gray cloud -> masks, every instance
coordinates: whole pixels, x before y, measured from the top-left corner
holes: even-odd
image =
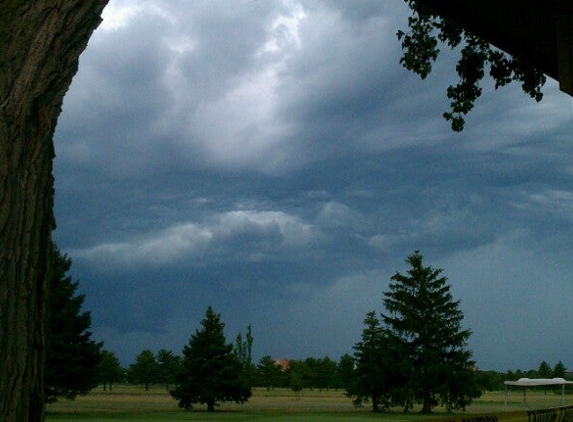
[[[400,51],[395,32],[406,24],[407,11],[403,2],[295,1],[139,1],[111,0],[103,23],[81,60],[79,72],[66,98],[56,137],[56,242],[73,257],[72,276],[80,279],[94,323],[94,333],[127,362],[143,348],[182,348],[209,304],[222,313],[231,337],[251,322],[255,329],[256,354],[295,357],[346,354],[359,336],[366,311],[382,308],[381,295],[394,271],[402,270],[405,256],[419,248],[432,265],[443,267],[462,302],[479,366],[500,369],[536,367],[542,360],[567,362],[571,339],[554,328],[573,322],[564,304],[572,284],[568,269],[573,206],[569,100],[550,82],[545,99],[539,106],[512,86],[494,93],[488,82],[463,134],[453,134],[440,114],[448,107],[444,89],[455,80],[453,54],[446,54],[425,82],[398,66]]]

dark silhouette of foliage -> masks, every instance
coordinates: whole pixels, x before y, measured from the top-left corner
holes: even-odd
[[[478,370],[476,373],[476,380],[482,392],[490,391],[499,391],[504,389],[503,381],[505,380],[505,374],[497,372],[492,370],[482,371]]]
[[[385,347],[382,327],[375,311],[371,311],[366,316],[364,323],[365,327],[362,333],[361,340],[354,346],[356,367],[354,373],[353,381],[347,385],[347,395],[353,398],[353,402],[356,407],[362,407],[363,402],[371,401],[373,411],[377,412],[381,410],[380,406],[384,407],[388,406],[388,396],[389,390],[385,384],[387,377],[385,372],[383,356]]]
[[[142,384],[145,386],[145,390],[148,391],[150,386],[158,382],[160,378],[160,368],[155,356],[151,350],[146,349],[136,356],[135,362],[131,364],[128,370],[128,380],[135,384]]]
[[[349,354],[344,354],[340,359],[337,366],[338,376],[338,380],[341,387],[348,391],[349,388],[351,388],[351,384],[353,381],[354,376],[355,358]]]
[[[362,407],[364,402],[371,402],[373,413],[388,410],[391,405],[397,403],[402,405],[411,399],[405,395],[406,391],[403,387],[408,380],[411,366],[408,361],[404,359],[401,342],[391,335],[390,331],[383,326],[375,311],[370,311],[366,316],[364,323],[365,327],[362,332],[361,341],[354,345],[354,356],[355,368],[352,374],[352,378],[346,385],[347,395],[353,399],[353,404],[357,407]]]
[[[452,21],[441,17],[417,0],[405,0],[412,12],[408,20],[409,31],[398,31],[397,36],[401,42],[404,53],[400,61],[405,68],[414,72],[424,79],[429,75],[440,52],[439,43],[444,44],[452,49],[460,47],[460,56],[456,68],[460,82],[447,88],[447,96],[451,101],[449,110],[443,114],[444,118],[451,122],[452,129],[458,132],[463,130],[465,123],[464,117],[473,109],[475,102],[481,95],[480,81],[484,78],[487,68],[495,84],[495,90],[513,81],[520,82],[524,92],[539,102],[543,96],[541,90],[547,79],[544,74],[518,58],[511,56],[492,46],[481,38]]]
[[[299,397],[301,392],[303,388],[303,382],[300,376],[297,372],[293,372],[290,374],[289,381],[289,386],[294,393]]]
[[[241,333],[237,334],[234,352],[236,357],[242,365],[242,374],[245,384],[249,386],[254,385],[256,368],[252,360],[252,345],[253,343],[252,326],[248,324],[244,341]]]
[[[107,350],[102,350],[102,354],[100,362],[98,366],[98,377],[99,381],[103,386],[104,392],[109,387],[110,392],[113,389],[112,384],[123,381],[125,377],[125,371],[115,353]]]
[[[552,377],[557,378],[565,378],[566,376],[566,368],[563,362],[559,361],[555,366],[553,369],[552,373]]]
[[[66,255],[62,255],[60,251],[54,246],[53,272],[50,284],[51,292],[48,304],[48,346],[47,350],[44,388],[46,401],[53,402],[60,398],[73,399],[78,395],[84,395],[97,386],[99,381],[98,368],[102,354],[101,349],[103,343],[97,343],[91,339],[91,312],[81,311],[85,300],[85,294],[77,294],[79,282],[74,282],[67,274],[71,267],[71,259]]]
[[[430,413],[433,407],[440,404],[451,410],[463,410],[473,399],[482,395],[475,376],[475,362],[471,360],[472,352],[466,349],[470,331],[462,328],[463,313],[459,308],[459,302],[453,299],[446,277],[441,275],[442,270],[423,266],[423,257],[417,250],[405,260],[410,267],[406,274],[397,273],[391,277],[392,282],[389,287],[389,291],[384,293],[384,304],[388,313],[381,316],[388,333],[388,338],[394,339],[389,344],[400,344],[401,360],[410,362],[403,390],[406,394],[401,400],[405,410],[411,409],[414,400],[422,403],[422,413]]]
[[[551,378],[552,376],[553,371],[551,367],[546,361],[542,361],[539,366],[538,370],[537,371],[537,377],[542,378]]]
[[[274,388],[281,386],[281,382],[283,377],[283,372],[281,368],[270,355],[265,355],[260,359],[256,369],[257,377],[257,385],[264,387],[269,391]]]
[[[176,384],[176,379],[181,367],[181,358],[175,355],[172,351],[164,349],[160,349],[156,355],[156,359],[158,366],[159,371],[158,375],[158,381],[162,383],[169,392],[171,384]]]
[[[338,384],[338,373],[337,362],[334,361],[327,356],[315,360],[314,381],[314,386],[320,390],[326,389],[327,390]]]
[[[231,401],[242,403],[246,402],[251,395],[251,388],[244,383],[243,368],[233,351],[233,345],[227,343],[224,334],[224,325],[219,314],[214,313],[210,305],[201,324],[202,328],[192,335],[188,345],[184,347],[181,369],[177,378],[177,387],[170,393],[178,402],[179,407],[190,409],[194,403],[207,404],[207,410],[213,412],[217,403]]]

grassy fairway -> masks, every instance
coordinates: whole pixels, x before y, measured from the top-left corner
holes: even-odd
[[[251,421],[260,422],[274,421],[283,422],[336,422],[382,420],[390,422],[409,422],[429,418],[415,413],[403,414],[399,408],[385,414],[373,414],[368,407],[356,410],[341,391],[304,391],[298,396],[289,390],[278,389],[270,392],[260,389],[255,390],[252,398],[245,405],[223,404],[213,413],[207,413],[204,406],[198,406],[192,411],[185,411],[178,408],[176,403],[163,388],[155,387],[148,392],[138,387],[117,386],[112,393],[96,390],[84,397],[80,397],[73,401],[64,400],[47,406],[47,421],[58,421],[62,420],[79,422],[90,421],[106,422],[111,421],[155,422],[170,421],[247,422]],[[466,413],[456,416],[468,416],[485,413],[498,412],[503,410],[503,392],[487,393],[468,408]],[[560,397],[552,393],[527,392],[528,406],[539,408],[560,406]],[[513,392],[509,395],[508,410],[525,410],[521,393]],[[443,409],[437,409],[431,417],[436,418],[456,415],[447,414]],[[570,405],[573,399],[567,396],[565,405]]]

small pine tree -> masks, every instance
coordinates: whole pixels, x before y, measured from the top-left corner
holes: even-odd
[[[251,395],[251,388],[245,384],[241,364],[234,353],[232,344],[227,344],[224,334],[224,324],[221,320],[220,314],[215,314],[209,305],[201,324],[202,328],[196,331],[191,337],[188,345],[184,347],[181,369],[177,378],[177,387],[171,393],[172,397],[177,400],[179,407],[190,409],[194,403],[207,404],[207,410],[213,412],[217,403],[231,401],[242,403],[246,402]]]
[[[180,357],[175,355],[171,350],[162,349],[157,352],[156,357],[157,362],[159,369],[159,380],[165,387],[168,392],[169,390],[170,384],[175,384],[176,382],[177,375],[180,369]]]
[[[349,388],[351,388],[351,384],[353,380],[355,361],[354,357],[348,354],[344,354],[340,359],[337,366],[338,377],[340,384],[340,386],[348,391]]]
[[[256,369],[257,375],[258,380],[257,385],[266,387],[267,392],[273,389],[280,383],[282,372],[281,368],[270,355],[265,355],[260,359]]]
[[[565,378],[566,376],[566,368],[563,362],[559,361],[555,366],[553,369],[552,373],[552,377],[559,378]]]
[[[112,391],[112,384],[124,380],[124,370],[121,365],[118,358],[115,353],[107,350],[103,350],[101,359],[98,368],[98,377],[99,381],[103,386],[105,392],[109,386],[109,390]]]
[[[353,402],[356,407],[361,407],[364,402],[371,401],[373,411],[377,412],[388,409],[392,402],[409,403],[409,398],[402,387],[407,382],[410,366],[408,360],[403,359],[404,355],[401,349],[402,345],[382,324],[375,311],[370,311],[365,317],[361,341],[355,344],[354,348],[355,352],[353,360],[355,365],[352,376],[346,384],[347,396],[353,397]]]
[[[299,398],[300,400],[300,392],[301,392],[303,388],[303,384],[301,376],[297,373],[293,371],[290,375],[289,385],[291,389],[295,394],[298,400]]]
[[[378,412],[385,393],[384,382],[386,375],[383,370],[383,360],[382,355],[384,346],[380,321],[374,310],[366,314],[366,317],[364,321],[365,327],[362,333],[361,341],[355,344],[354,348],[355,352],[354,358],[356,364],[353,381],[347,385],[347,395],[353,398],[353,402],[356,407],[362,407],[362,403],[370,400],[372,404],[372,411]]]
[[[244,341],[241,333],[237,334],[234,351],[234,354],[241,364],[243,369],[243,376],[245,384],[249,386],[252,386],[254,382],[255,367],[252,361],[252,346],[253,342],[252,327],[249,323],[247,327],[246,338]]]
[[[537,371],[537,377],[540,378],[550,378],[552,377],[552,373],[553,371],[551,367],[546,361],[542,361]]]
[[[149,391],[150,385],[157,383],[160,378],[160,367],[153,352],[149,349],[145,349],[141,353],[137,355],[134,363],[130,365],[128,372],[128,377],[130,381],[136,384],[143,384],[145,387],[145,391]]]

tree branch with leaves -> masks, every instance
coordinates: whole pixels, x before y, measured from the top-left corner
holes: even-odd
[[[396,32],[404,53],[399,62],[407,69],[414,72],[424,79],[431,73],[433,63],[437,60],[440,52],[439,44],[444,45],[452,49],[460,48],[460,55],[456,68],[459,79],[458,83],[447,88],[447,96],[450,101],[450,110],[443,113],[443,117],[451,123],[452,130],[459,132],[463,130],[465,125],[464,117],[472,110],[476,101],[482,94],[481,82],[487,71],[495,84],[495,90],[516,80],[520,83],[523,91],[538,102],[543,98],[541,90],[547,80],[543,73],[517,57],[510,56],[450,19],[444,18],[426,6],[419,0],[405,0],[412,13],[408,20],[408,31],[401,31]]]

